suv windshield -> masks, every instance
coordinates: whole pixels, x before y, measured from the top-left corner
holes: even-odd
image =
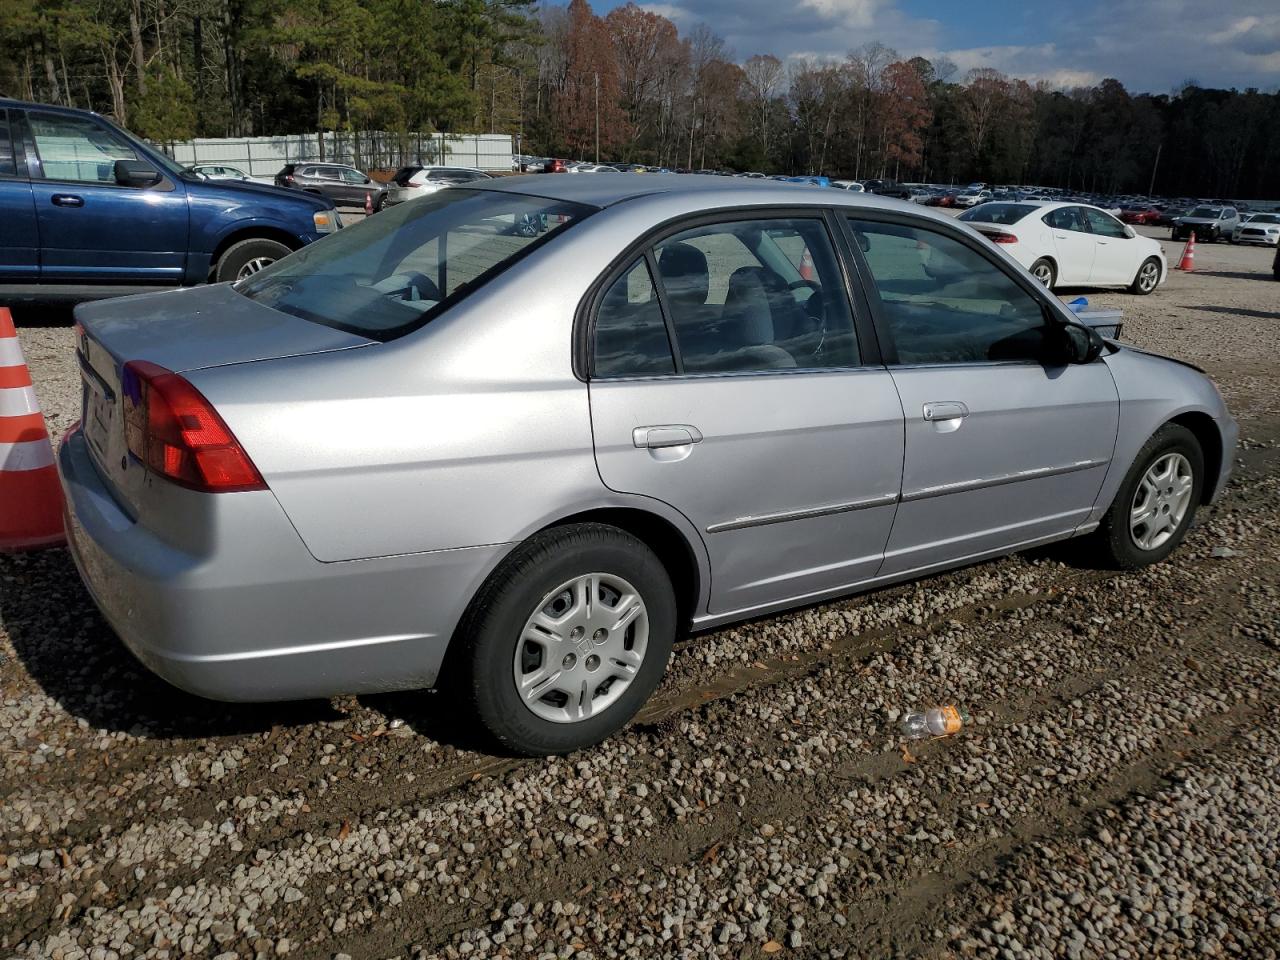
[[[593,211],[589,206],[511,193],[457,188],[392,208],[308,246],[234,285],[239,293],[268,307],[328,326],[384,341],[404,336],[485,283],[523,255]]]
[[[973,221],[1010,225],[1014,224],[1035,211],[1037,207],[1027,204],[989,202],[973,208],[960,215],[959,220],[968,222]]]
[[[1215,219],[1219,217],[1222,212],[1222,208],[1202,207],[1195,207],[1188,216],[1196,218]]]

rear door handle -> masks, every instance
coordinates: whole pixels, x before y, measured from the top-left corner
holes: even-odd
[[[67,194],[52,194],[51,201],[53,205],[68,207],[81,207],[85,204],[82,196]]]
[[[954,401],[945,401],[941,402],[931,402],[923,404],[923,419],[927,421],[939,421],[958,420],[967,417],[969,413],[967,406],[962,402]]]
[[[671,424],[638,427],[633,430],[633,443],[636,448],[656,449],[686,445],[701,442],[704,437],[697,428],[690,425]]]

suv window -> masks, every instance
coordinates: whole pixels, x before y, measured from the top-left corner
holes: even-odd
[[[792,219],[736,221],[697,227],[663,240],[655,248],[657,265],[684,373],[855,366],[860,362],[850,310],[833,244],[821,219]]]
[[[591,209],[577,204],[526,196],[460,188],[443,191],[411,204],[398,204],[363,223],[359,229],[341,231],[280,260],[237,284],[234,289],[248,298],[285,313],[380,340],[394,339],[415,330],[462,296],[486,282],[537,243],[574,224]]]
[[[1091,230],[1094,234],[1107,237],[1126,238],[1128,235],[1122,223],[1103,211],[1090,208],[1083,208],[1087,220]]]
[[[1040,303],[991,261],[965,244],[929,229],[898,224],[850,219],[880,298],[882,314],[897,349],[899,364],[919,364],[1030,360],[1038,362],[1044,355],[1045,340],[1049,327]]]
[[[676,370],[667,329],[646,259],[641,258],[611,284],[604,296],[597,314],[594,337],[593,374],[598,377],[635,376],[673,374]]]
[[[341,176],[344,181],[355,184],[364,184],[366,180],[366,175],[359,171],[354,169],[341,169]]]
[[[0,109],[0,176],[16,176],[16,169],[15,154],[9,128],[8,113],[5,109]]]
[[[30,127],[46,178],[51,179],[115,184],[114,161],[120,159],[137,159],[137,154],[126,141],[94,122],[85,118],[42,113],[33,111],[28,114]]]

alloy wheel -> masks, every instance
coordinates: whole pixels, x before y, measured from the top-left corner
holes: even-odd
[[[246,262],[239,270],[236,277],[237,281],[242,280],[255,274],[275,262],[275,258],[267,257],[256,257]]]
[[[519,697],[536,716],[555,723],[573,723],[594,717],[614,704],[633,681],[644,661],[649,639],[649,615],[640,593],[625,579],[608,573],[590,573],[567,581],[546,595],[525,623],[513,659],[513,677]]]
[[[1189,507],[1194,486],[1194,476],[1190,461],[1182,453],[1170,452],[1156,459],[1144,474],[1135,492],[1130,513],[1130,534],[1135,545],[1142,550],[1155,550],[1167,542],[1179,529]]]
[[[1153,290],[1157,285],[1159,277],[1159,270],[1157,265],[1152,262],[1147,262],[1140,269],[1138,278],[1139,288],[1145,292]]]

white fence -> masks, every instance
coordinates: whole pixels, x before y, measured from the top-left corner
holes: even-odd
[[[508,134],[460,135],[370,131],[355,133],[332,133],[239,138],[207,138],[164,145],[165,152],[184,165],[200,163],[225,163],[239,168],[252,176],[271,177],[286,163],[301,161],[324,161],[348,163],[365,170],[388,169],[411,163],[443,164],[472,167],[491,172],[511,171],[513,158],[512,139]]]

